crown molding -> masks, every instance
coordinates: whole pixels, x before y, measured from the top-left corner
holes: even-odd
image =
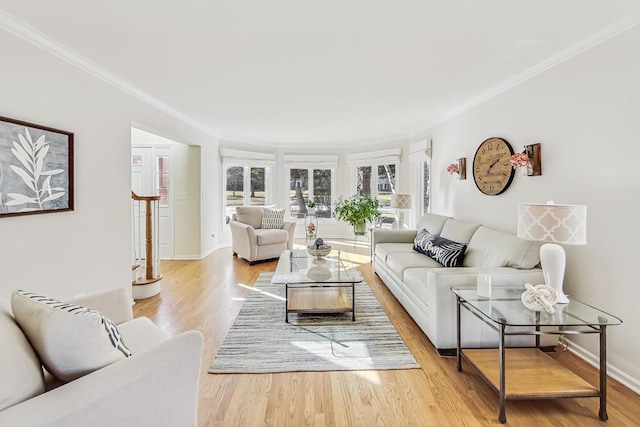
[[[76,52],[57,42],[48,36],[0,8],[0,27],[12,34],[60,59],[126,93],[160,111],[213,137],[210,130],[167,104],[148,94],[136,86],[109,71]]]
[[[410,133],[413,136],[419,135],[451,119],[456,117],[473,108],[484,103],[513,88],[595,47],[613,38],[634,28],[640,24],[640,12],[637,12],[604,28],[550,57],[534,66],[491,88],[454,109]]]

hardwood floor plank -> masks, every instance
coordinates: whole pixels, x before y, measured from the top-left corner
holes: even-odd
[[[201,261],[162,261],[162,293],[134,304],[134,316],[146,316],[173,335],[192,329],[200,330],[206,337],[201,372],[198,419],[201,426],[308,426],[331,427],[356,426],[475,426],[498,425],[498,396],[467,362],[463,364],[463,372],[457,372],[454,358],[441,358],[423,333],[372,270],[368,256],[368,248],[349,242],[330,241],[333,247],[345,251],[360,251],[351,257],[383,308],[420,365],[422,369],[380,371],[306,372],[271,374],[208,374],[207,370],[237,315],[251,287],[261,272],[275,270],[276,260],[252,265],[231,255],[231,249],[221,249]],[[506,406],[508,425],[539,427],[565,425],[596,426],[640,426],[640,396],[610,379],[608,404],[609,422],[603,423],[597,418],[598,398],[508,401]],[[556,360],[590,383],[597,386],[598,376],[595,369],[569,352],[557,355]]]

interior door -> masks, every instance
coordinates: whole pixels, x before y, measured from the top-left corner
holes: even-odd
[[[132,191],[141,196],[160,195],[159,210],[159,242],[153,242],[158,245],[160,259],[171,259],[173,255],[173,200],[171,182],[171,147],[132,147],[131,178]],[[142,203],[139,211],[133,210],[133,215],[137,216],[133,220],[132,238],[141,231],[136,226],[140,224],[138,215],[145,216],[145,207]],[[144,254],[144,248],[135,247],[136,252]],[[140,241],[144,244],[144,238]]]

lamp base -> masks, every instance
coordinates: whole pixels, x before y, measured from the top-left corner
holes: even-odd
[[[565,304],[569,302],[569,300],[563,291],[563,283],[566,261],[566,257],[564,249],[559,245],[551,243],[548,243],[541,246],[540,251],[540,260],[542,267],[545,284],[553,288],[557,296],[557,303],[561,304]]]

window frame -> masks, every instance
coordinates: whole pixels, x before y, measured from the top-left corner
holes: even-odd
[[[264,169],[264,186],[265,197],[264,206],[269,206],[273,198],[271,181],[272,166],[263,162],[235,162],[229,161],[222,164],[222,209],[225,220],[225,226],[227,227],[232,214],[227,209],[227,185],[228,169],[238,167],[243,168],[243,201],[242,206],[251,206],[251,169],[258,168]]]
[[[367,167],[371,167],[370,181],[371,197],[377,200],[379,195],[378,186],[378,171],[379,167],[387,165],[394,165],[395,171],[395,185],[391,192],[392,195],[398,190],[400,182],[399,177],[400,160],[380,159],[373,158],[368,161],[366,160],[358,162],[350,167],[351,171],[350,174],[352,178],[352,184],[351,186],[353,194],[358,194],[358,168]],[[379,210],[382,216],[389,217],[395,217],[395,209],[390,207],[380,205]]]
[[[329,166],[325,166],[311,167],[307,165],[300,165],[290,164],[285,167],[285,178],[286,197],[287,209],[289,209],[289,216],[293,221],[300,222],[304,221],[304,217],[292,217],[291,204],[290,186],[291,182],[291,170],[297,169],[300,170],[307,170],[308,176],[307,200],[314,197],[314,187],[313,183],[315,170],[331,170],[331,196],[329,206],[331,213],[332,211],[332,207],[336,199],[336,183],[337,167]],[[332,213],[329,218],[322,217],[323,221],[333,219]]]

